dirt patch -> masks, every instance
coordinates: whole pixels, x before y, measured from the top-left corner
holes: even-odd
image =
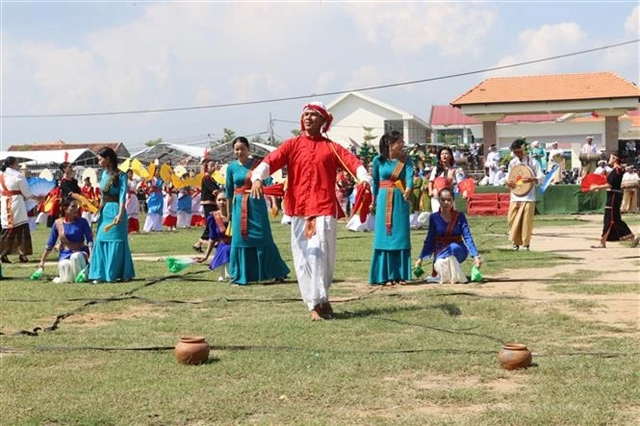
[[[561,264],[550,267],[506,270],[498,276],[485,276],[486,282],[481,284],[457,285],[446,284],[438,285],[421,283],[402,286],[380,287],[379,292],[410,292],[436,287],[445,291],[467,291],[483,296],[517,297],[530,304],[535,309],[555,309],[584,321],[596,321],[619,327],[629,327],[636,331],[640,329],[640,293],[611,293],[598,295],[579,293],[559,293],[548,290],[549,284],[563,284],[563,278],[586,271],[594,271],[593,276],[571,282],[571,284],[581,283],[597,285],[618,284],[637,284],[640,280],[640,269],[636,266],[640,258],[640,247],[631,249],[628,242],[609,242],[606,249],[592,249],[591,245],[599,241],[602,228],[602,220],[600,216],[577,216],[576,219],[586,221],[585,225],[566,227],[539,227],[534,230],[531,246],[532,251],[554,252],[569,259]],[[347,282],[360,288],[372,288],[366,283]],[[591,302],[597,305],[589,309],[582,307],[578,300],[587,305]],[[511,248],[505,240],[505,249]],[[521,252],[521,256],[527,256],[528,252]],[[572,307],[571,301],[577,301]]]
[[[150,305],[133,305],[127,307],[121,311],[117,312],[91,312],[75,314],[66,319],[65,323],[72,326],[93,327],[98,327],[110,324],[115,321],[121,320],[145,318],[164,318],[166,315]]]

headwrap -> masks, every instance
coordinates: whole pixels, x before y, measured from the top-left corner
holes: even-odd
[[[314,101],[307,104],[303,107],[303,114],[308,110],[310,110],[321,115],[324,119],[324,123],[321,129],[321,133],[326,133],[329,129],[333,120],[333,116],[327,109],[324,104],[318,101]],[[303,131],[305,130],[303,121],[301,116],[300,125],[301,123],[301,130]]]

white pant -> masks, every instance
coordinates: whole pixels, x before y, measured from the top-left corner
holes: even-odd
[[[152,231],[163,231],[162,224],[162,215],[155,213],[149,213],[146,218],[144,225],[143,230],[147,232]]]
[[[437,273],[441,283],[466,283],[467,280],[466,276],[462,270],[461,266],[457,259],[453,256],[450,256],[444,259],[439,259],[434,263],[434,268]]]
[[[183,228],[190,227],[191,223],[191,218],[192,214],[188,212],[180,211],[178,211],[177,216],[177,223],[176,227],[179,228]]]
[[[60,283],[71,283],[75,282],[77,275],[86,267],[87,263],[85,255],[87,255],[83,252],[74,252],[69,259],[60,260],[58,264],[59,273],[60,277]]]
[[[291,224],[291,242],[294,266],[301,295],[310,312],[318,304],[328,302],[328,291],[334,276],[336,252],[336,219],[331,216],[316,216],[316,234],[309,239],[305,238],[305,228],[307,221],[306,217],[293,216]]]
[[[83,211],[81,215],[81,217],[85,219],[90,225],[92,222],[92,216],[93,216],[91,212],[89,211]]]

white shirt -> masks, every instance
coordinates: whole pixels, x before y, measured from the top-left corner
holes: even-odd
[[[1,212],[0,219],[3,229],[9,229],[9,219],[8,215],[7,202],[11,202],[11,207],[13,227],[21,225],[28,222],[27,212],[25,202],[25,198],[33,198],[33,195],[29,188],[25,177],[18,171],[8,167],[3,174],[6,188],[10,191],[21,191],[22,195],[2,195],[0,198],[0,208]],[[0,191],[4,192],[4,188],[0,186]]]
[[[525,157],[521,160],[516,156],[509,163],[509,171],[513,167],[517,165],[522,164],[529,166],[533,171],[534,175],[538,182],[536,183],[541,184],[544,180],[545,176],[542,171],[539,162],[529,156]],[[536,198],[535,197],[536,191],[535,186],[531,191],[523,196],[517,196],[511,191],[510,200],[512,202],[535,202]]]
[[[493,168],[497,167],[500,159],[500,155],[499,152],[495,151],[490,151],[492,152],[489,152],[486,158],[485,165],[485,167],[492,168]]]
[[[634,172],[633,173],[625,172],[622,178],[622,182],[638,182],[640,179],[640,175],[639,177],[638,173]]]
[[[586,143],[582,146],[581,150],[581,154],[586,154],[597,153],[597,147],[593,142],[590,146],[588,143]]]
[[[558,163],[563,161],[564,159],[564,152],[563,150],[559,148],[554,148],[556,149],[551,149],[549,152],[549,162],[554,163]],[[562,157],[557,161],[555,159],[553,158],[558,156]]]

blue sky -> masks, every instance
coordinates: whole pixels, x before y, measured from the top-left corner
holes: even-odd
[[[276,3],[12,3],[0,2],[2,49],[2,115],[19,115],[140,110],[240,102],[294,96],[434,77],[568,53],[640,38],[640,8],[637,2],[550,2]],[[168,141],[204,146],[208,134],[219,138],[225,126],[247,136],[267,130],[270,115],[277,120],[274,128],[277,135],[288,138],[297,121],[303,100],[260,105],[152,114],[63,118],[2,118],[0,124],[0,151],[15,143],[123,141],[133,153],[143,147],[145,141],[161,137]],[[639,77],[639,44],[544,63],[430,83],[366,92],[371,96],[427,119],[432,105],[446,104],[485,78],[498,76],[611,71],[637,84]],[[319,98],[327,104],[335,97]]]

